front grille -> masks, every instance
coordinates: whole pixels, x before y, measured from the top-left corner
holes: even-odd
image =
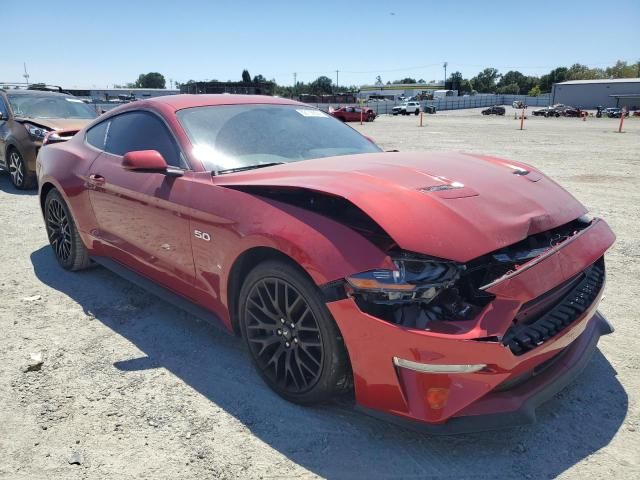
[[[521,355],[539,346],[562,331],[573,322],[591,306],[597,297],[603,286],[605,278],[604,260],[601,259],[567,282],[541,297],[543,302],[539,299],[535,299],[522,306],[520,312],[535,311],[532,315],[524,316],[519,313],[516,317],[516,322],[506,333],[502,341],[515,355]],[[569,285],[570,291],[558,299],[554,292],[565,290]],[[552,298],[551,304],[544,305],[544,298]]]

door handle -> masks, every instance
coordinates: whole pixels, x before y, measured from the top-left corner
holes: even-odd
[[[89,183],[92,185],[103,185],[105,182],[105,178],[102,176],[98,174],[90,174],[88,178],[89,178]]]

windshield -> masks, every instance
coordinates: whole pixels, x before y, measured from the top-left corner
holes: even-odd
[[[198,107],[181,110],[176,115],[193,145],[193,153],[209,170],[216,172],[300,161],[310,159],[333,156],[380,152],[378,147],[350,127],[323,112],[309,107],[293,105],[268,105],[254,104]]]
[[[52,95],[8,94],[7,96],[14,114],[18,117],[39,118],[43,119],[48,118],[77,119],[92,119],[97,117],[97,112],[80,100],[72,97]]]

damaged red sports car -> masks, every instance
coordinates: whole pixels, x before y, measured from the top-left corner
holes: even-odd
[[[194,313],[212,319],[242,337],[260,375],[273,390],[290,401],[308,405],[352,393],[358,406],[369,413],[435,432],[458,432],[521,424],[535,420],[535,407],[565,386],[587,363],[601,335],[612,332],[610,324],[596,311],[605,283],[604,253],[614,243],[614,235],[604,220],[589,217],[583,204],[533,167],[492,157],[457,153],[387,153],[351,128],[313,107],[280,98],[254,96],[176,95],[130,103],[106,113],[65,143],[47,143],[38,156],[39,196],[49,239],[60,266],[75,271],[99,263]]]

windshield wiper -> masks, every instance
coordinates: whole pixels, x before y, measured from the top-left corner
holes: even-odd
[[[228,173],[232,173],[244,171],[254,169],[261,168],[278,165],[284,164],[286,162],[271,162],[267,163],[264,163],[246,166],[226,169],[211,172],[216,175]]]

